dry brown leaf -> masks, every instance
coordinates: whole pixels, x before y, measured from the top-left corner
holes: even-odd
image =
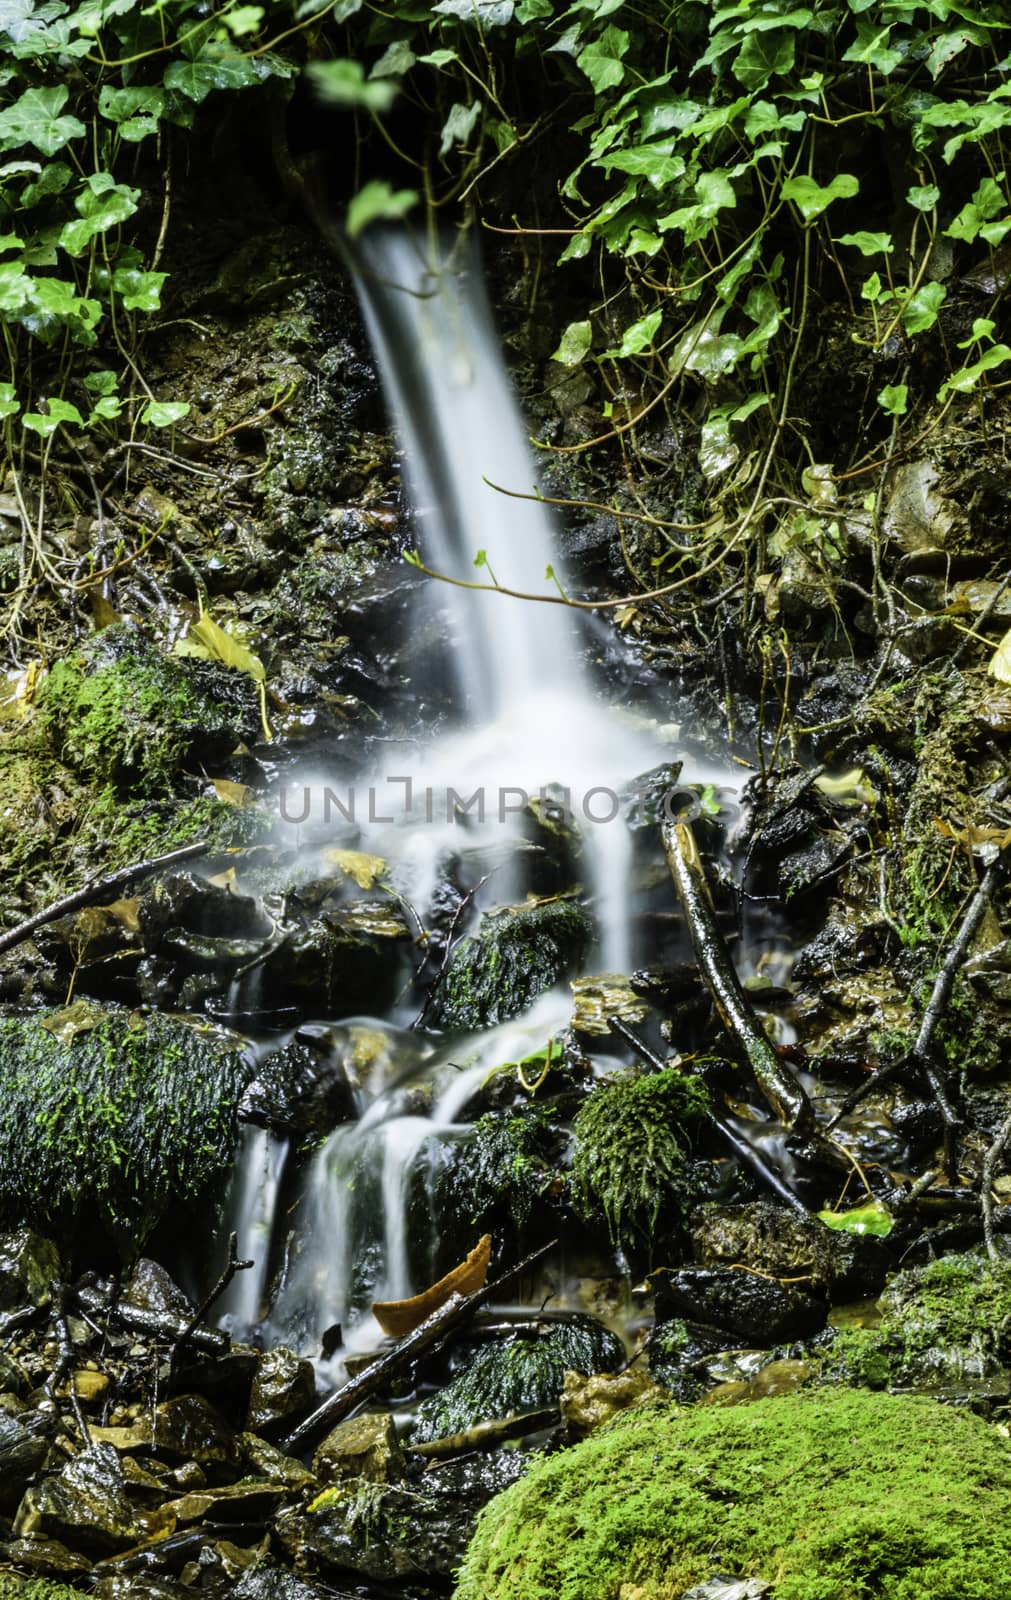
[[[224,889],[231,893],[237,893],[237,877],[235,868],[231,867],[218,874],[208,877],[207,882],[214,887]]]
[[[250,808],[255,802],[253,791],[250,786],[228,780],[220,779],[211,781],[217,798],[222,803],[242,809]]]
[[[412,1331],[448,1301],[454,1293],[469,1295],[476,1292],[484,1286],[490,1261],[492,1241],[491,1236],[485,1234],[464,1261],[423,1292],[406,1300],[394,1302],[374,1302],[372,1312],[384,1333],[400,1339]]]
[[[334,848],[323,851],[323,858],[328,864],[336,867],[355,882],[358,887],[364,890],[372,888],[375,882],[387,872],[387,863],[385,859],[376,855],[351,850]]]

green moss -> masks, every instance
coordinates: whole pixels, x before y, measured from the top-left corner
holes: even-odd
[[[84,1003],[73,1013],[80,1030],[65,1042],[44,1025],[48,1020],[59,1027],[67,1012],[0,1018],[0,1219],[70,1227],[76,1221],[97,1222],[138,1247],[169,1206],[192,1200],[229,1166],[235,1144],[237,1104],[250,1070],[237,1046],[207,1030],[156,1014],[143,1018],[122,1008],[101,1008]]]
[[[449,1029],[479,1029],[515,1018],[563,976],[577,968],[589,945],[593,931],[588,915],[576,900],[559,897],[520,907],[506,907],[485,915],[477,933],[462,940],[455,950],[444,975],[436,1003],[439,1024]]]
[[[574,1318],[555,1327],[546,1337],[518,1338],[509,1343],[484,1346],[473,1356],[465,1370],[419,1407],[414,1442],[420,1443],[461,1433],[480,1422],[505,1417],[554,1404],[560,1396],[567,1370],[589,1375],[617,1369],[625,1355],[618,1337],[590,1318]]]
[[[512,1114],[492,1113],[480,1117],[474,1125],[472,1138],[455,1148],[453,1159],[440,1179],[436,1201],[437,1213],[453,1218],[459,1225],[499,1234],[508,1229],[521,1235],[544,1203],[544,1193],[557,1172],[562,1154],[558,1144],[568,1136],[552,1127],[552,1108],[530,1105]]]
[[[983,1380],[1011,1366],[1011,1262],[990,1263],[983,1251],[944,1257],[933,1263],[896,1274],[882,1298],[882,1330],[901,1343],[901,1361],[896,1368],[901,1381],[944,1385]]]
[[[616,1600],[625,1583],[638,1600],[676,1600],[715,1570],[761,1577],[774,1584],[775,1600],[989,1600],[1006,1592],[1011,1549],[1011,1450],[984,1422],[924,1398],[842,1390],[805,1393],[735,1408],[633,1412],[564,1453],[543,1460],[484,1510],[462,1569],[455,1600]]]
[[[684,1202],[690,1197],[693,1185],[688,1166],[692,1126],[707,1105],[707,1092],[697,1079],[671,1068],[654,1074],[618,1077],[600,1085],[583,1105],[574,1122],[576,1144],[571,1171],[575,1205],[589,1222],[603,1216],[613,1244],[627,1250],[644,1249],[651,1258],[655,1247],[676,1232]]]
[[[78,652],[53,665],[39,695],[39,707],[63,759],[97,785],[107,784],[149,794],[163,792],[194,745],[221,732],[222,710],[219,702],[198,685],[194,667],[164,654],[137,629],[126,623],[111,626],[87,641]]]
[[[67,1586],[44,1578],[28,1578],[19,1576],[13,1573],[0,1572],[0,1600],[83,1600],[82,1591]]]
[[[845,1384],[875,1390],[887,1388],[893,1380],[895,1368],[901,1358],[901,1346],[899,1341],[877,1329],[863,1328],[844,1328],[837,1331],[830,1348],[823,1357],[822,1372],[824,1378],[835,1384]]]

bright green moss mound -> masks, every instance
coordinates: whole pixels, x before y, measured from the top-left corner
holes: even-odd
[[[602,1215],[614,1244],[628,1250],[642,1248],[651,1255],[655,1244],[668,1238],[679,1221],[682,1204],[691,1196],[690,1129],[707,1105],[707,1092],[698,1080],[671,1068],[654,1074],[626,1075],[600,1085],[585,1102],[574,1122],[576,1142],[572,1168],[573,1197],[578,1211],[591,1223]]]
[[[176,1019],[81,1003],[71,1012],[0,1018],[0,1222],[72,1227],[76,1221],[95,1222],[139,1245],[170,1206],[194,1199],[230,1165],[235,1142],[237,1105],[251,1068],[235,1042]]]
[[[572,898],[557,898],[519,907],[507,907],[484,915],[477,933],[460,941],[447,967],[437,999],[438,1021],[443,1028],[480,1029],[507,1021],[521,1014],[537,997],[579,966],[592,938],[592,926],[585,910]]]
[[[540,1461],[526,1477],[492,1501],[482,1514],[455,1592],[456,1600],[618,1600],[624,1591],[640,1600],[679,1600],[685,1590],[716,1572],[758,1576],[771,1583],[775,1600],[989,1600],[1008,1594],[1011,1568],[1011,1449],[983,1421],[926,1398],[841,1390],[796,1395],[733,1408],[669,1409],[629,1414],[576,1447]]]
[[[10,1573],[0,1572],[0,1600],[83,1600],[83,1592],[46,1579],[34,1578],[23,1578]]]

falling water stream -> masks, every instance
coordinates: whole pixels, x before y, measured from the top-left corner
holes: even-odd
[[[423,910],[430,902],[441,864],[461,845],[460,805],[466,799],[467,847],[500,847],[518,839],[518,797],[561,785],[584,842],[580,869],[597,928],[597,971],[628,972],[639,955],[630,928],[631,839],[618,797],[633,778],[675,758],[659,721],[607,705],[594,690],[589,662],[593,647],[577,611],[444,583],[418,583],[419,624],[435,598],[445,641],[441,670],[451,675],[456,723],[413,754],[409,769],[402,755],[366,775],[369,791],[388,797],[357,820],[361,848],[396,863],[406,898]],[[459,1118],[488,1072],[537,1048],[568,1025],[572,998],[557,991],[542,997],[525,1017],[471,1039],[425,1045],[418,1067],[419,1034],[409,1035],[414,1077],[427,1083],[427,1100],[406,1108],[402,1088],[381,1075],[359,1092],[359,1121],[338,1127],[316,1153],[266,1248],[285,1152],[266,1134],[251,1132],[232,1191],[232,1224],[239,1233],[239,1252],[259,1264],[224,1307],[228,1323],[247,1330],[265,1315],[272,1330],[314,1354],[326,1328],[341,1325],[344,1354],[376,1344],[379,1331],[367,1309],[372,1298],[401,1298],[421,1288],[411,1263],[427,1259],[408,1229],[417,1226],[418,1177],[441,1143],[470,1136]],[[406,233],[371,229],[359,247],[357,285],[405,460],[424,564],[449,578],[544,594],[548,567],[563,590],[566,583],[551,508],[535,496],[535,475],[523,421],[508,381],[473,247],[421,245]],[[481,905],[523,899],[522,855],[513,850]],[[695,768],[692,779],[723,782],[725,774]],[[394,1061],[399,1030],[382,1026]],[[266,1306],[269,1257],[276,1287]]]

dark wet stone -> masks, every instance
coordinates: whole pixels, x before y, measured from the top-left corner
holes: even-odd
[[[27,1486],[46,1460],[55,1430],[55,1415],[42,1413],[25,1413],[11,1416],[0,1411],[0,1512],[9,1513],[15,1511]]]
[[[343,1061],[297,1038],[259,1060],[254,1078],[247,1087],[241,1111],[242,1119],[300,1138],[325,1135],[339,1124],[357,1117],[354,1095]]]
[[[297,1356],[283,1345],[262,1354],[253,1384],[246,1424],[246,1430],[268,1434],[282,1432],[311,1408],[316,1398],[314,1371],[310,1362]]]
[[[183,1291],[179,1288],[165,1268],[153,1260],[141,1258],[135,1266],[123,1290],[122,1299],[127,1303],[155,1313],[192,1318],[195,1308]]]
[[[170,1392],[179,1395],[195,1392],[205,1396],[232,1423],[239,1426],[246,1415],[253,1382],[260,1365],[260,1352],[249,1346],[234,1344],[222,1355],[207,1355],[194,1351],[191,1347],[173,1363],[169,1383]]]
[[[165,951],[174,958],[185,958],[187,934],[192,936],[197,950],[214,949],[216,941],[249,943],[254,949],[271,935],[272,925],[253,897],[236,894],[190,871],[177,871],[161,878],[144,895],[137,913],[145,948],[149,952]]]
[[[445,972],[434,1005],[435,1020],[445,1028],[478,1029],[517,1017],[534,999],[579,964],[593,936],[589,917],[576,900],[555,899],[520,908],[508,907],[484,915],[476,934],[464,938],[456,947]]]
[[[655,1273],[650,1280],[655,1293],[657,1318],[660,1323],[674,1316],[707,1322],[761,1345],[770,1346],[784,1341],[803,1338],[819,1331],[826,1324],[827,1302],[744,1270],[685,1268]]]
[[[134,1510],[126,1494],[123,1474],[117,1453],[110,1444],[98,1443],[83,1451],[57,1476],[26,1492],[15,1522],[15,1532],[23,1538],[39,1534],[85,1550],[100,1552],[123,1549],[166,1526],[164,1518]]]
[[[328,1584],[325,1590],[310,1584],[279,1567],[269,1566],[256,1566],[248,1569],[237,1582],[232,1590],[232,1600],[344,1600],[344,1596]]]
[[[885,1240],[832,1231],[813,1216],[806,1219],[768,1201],[758,1201],[739,1205],[710,1204],[703,1207],[692,1229],[692,1244],[702,1267],[723,1267],[739,1261],[774,1278],[811,1278],[813,1288],[828,1287],[833,1298],[861,1296],[881,1289],[892,1258]]]
[[[75,1575],[88,1575],[93,1567],[91,1558],[70,1549],[59,1541],[36,1537],[23,1539],[16,1538],[0,1543],[0,1560],[42,1577],[71,1580]],[[8,1599],[0,1587],[0,1600]]]
[[[357,1478],[379,1483],[388,1483],[400,1479],[404,1472],[404,1456],[396,1434],[392,1417],[387,1411],[365,1414],[339,1424],[329,1433],[317,1450],[313,1459],[313,1470],[322,1482],[328,1484]]]
[[[287,1553],[301,1565],[323,1572],[354,1573],[387,1584],[417,1576],[449,1578],[460,1564],[480,1510],[493,1496],[523,1475],[530,1458],[517,1450],[447,1464],[425,1474],[411,1485],[340,1485],[324,1491],[305,1514],[281,1513],[275,1530]]]
[[[295,1458],[286,1454],[254,1433],[240,1433],[237,1442],[245,1463],[256,1475],[296,1492],[311,1487],[315,1482],[314,1475]]]
[[[61,1266],[59,1252],[52,1240],[28,1228],[22,1228],[13,1232],[0,1234],[0,1311],[15,1310],[29,1304],[42,1307],[49,1304],[51,1284],[61,1278]]]

